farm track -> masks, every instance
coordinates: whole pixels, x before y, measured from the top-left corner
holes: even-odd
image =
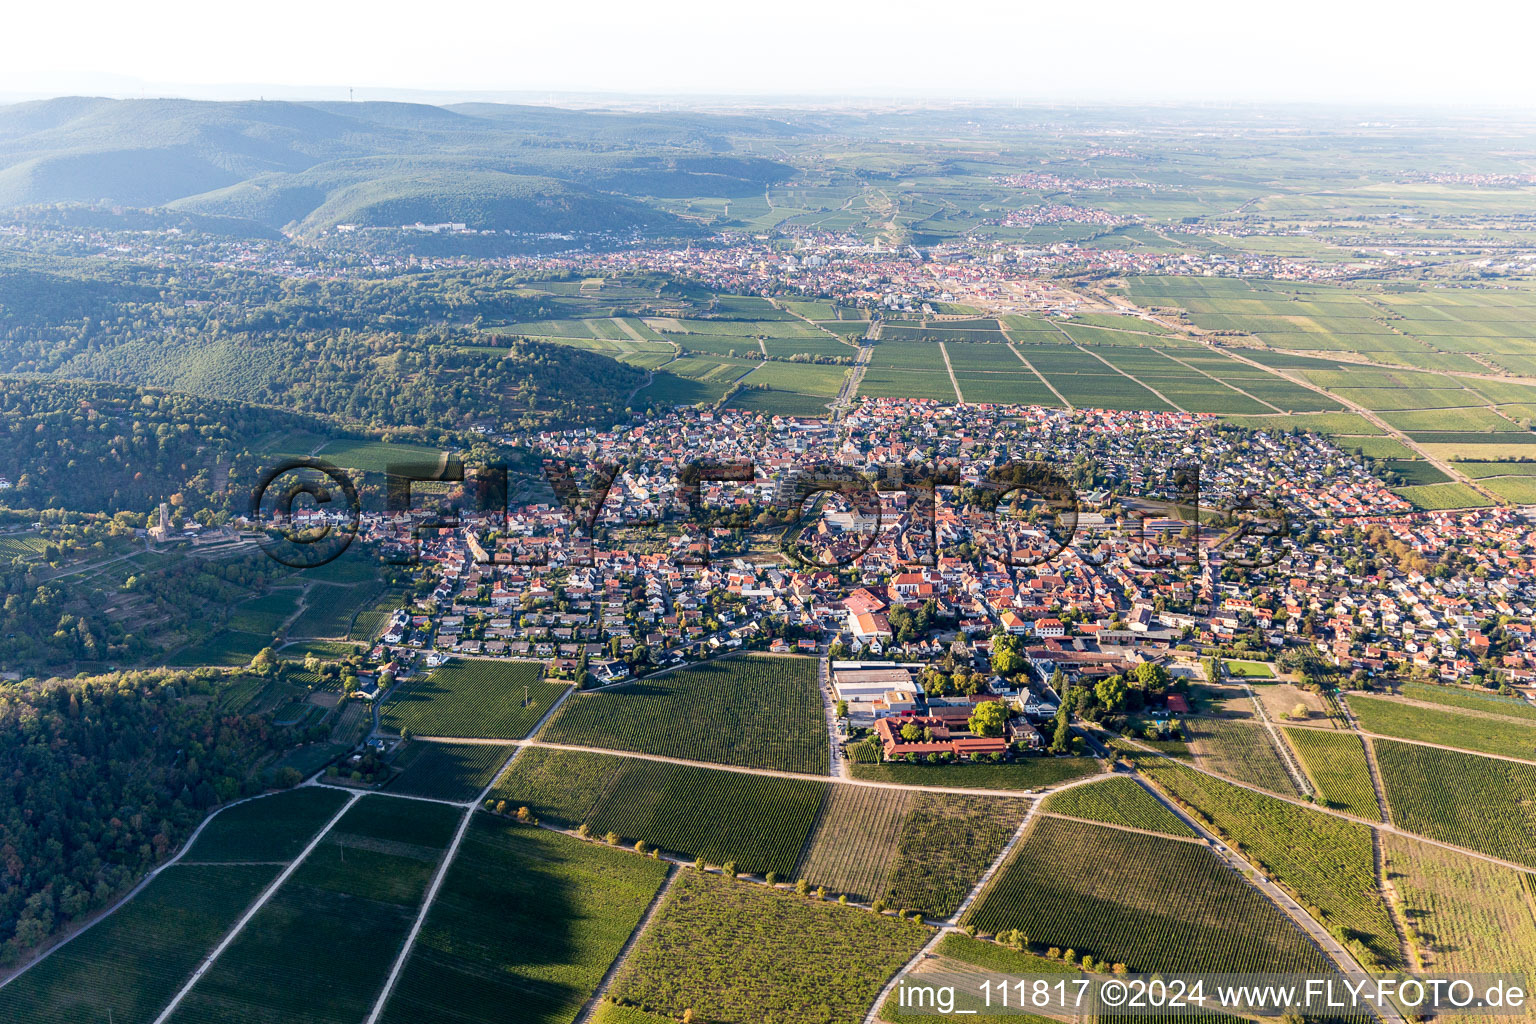
[[[1228,867],[1240,875],[1290,918],[1303,932],[1342,972],[1353,983],[1366,983],[1371,977],[1351,954],[1281,886],[1269,880],[1264,873],[1155,786],[1150,784],[1138,773],[1137,778],[1146,790],[1207,842]],[[1376,1007],[1376,1015],[1390,1024],[1407,1024],[1394,1006]]]
[[[1261,720],[1289,775],[1298,792],[1305,797],[1311,797],[1315,795],[1312,785],[1290,748],[1275,726],[1267,710],[1251,686],[1244,680],[1241,685],[1254,705],[1257,717]]]
[[[1404,964],[1411,968],[1418,963],[1406,924],[1406,913],[1400,902],[1399,894],[1389,878],[1385,850],[1381,832],[1372,828],[1373,864],[1379,892],[1396,934]]]
[[[1469,487],[1495,505],[1504,504],[1503,500],[1492,494],[1445,460],[1432,456],[1407,434],[1391,426],[1380,414],[1334,392],[1313,384],[1298,373],[1292,374],[1241,355],[1238,349],[1217,346],[1197,336],[1191,336],[1213,352],[1236,360],[1340,403],[1353,412],[1361,416],[1412,451],[1454,481]]]
[[[677,864],[672,864],[666,877],[617,955],[603,976],[599,984],[574,1020],[572,1024],[585,1024],[601,1004],[619,971],[659,908],[681,869]]]
[[[801,781],[834,781],[846,785],[895,790],[968,796],[985,796],[1032,799],[1053,792],[1096,781],[1107,776],[1102,773],[1035,790],[1013,790],[915,785],[866,779],[852,778],[830,780],[827,775],[738,766],[638,752],[579,745],[563,744],[529,739],[518,741],[482,741],[502,743],[512,742],[521,747],[533,747],[573,752],[594,753],[724,771]]]
[[[858,390],[873,352],[873,346],[863,345],[858,348],[858,354],[849,372],[845,377],[838,395],[830,405],[834,418],[841,418],[852,405],[856,398]]]
[[[440,890],[443,881],[457,853],[474,813],[473,808],[468,808],[464,813],[449,846],[445,851],[423,898],[419,911],[366,1020],[365,1024],[376,1024],[408,960],[428,913]]]
[[[1011,339],[1008,343],[1008,347],[1026,368],[1036,376],[1056,397],[1066,409],[1071,410],[1075,408],[1073,404],[1064,397],[1051,381],[1038,371],[1015,345]]]
[[[830,775],[834,778],[844,780],[851,778],[850,771],[837,736],[835,696],[831,688],[829,675],[829,659],[824,657],[818,659],[819,684],[827,717]]]
[[[1175,758],[1135,740],[1128,740],[1140,753],[1167,759],[1236,787],[1270,798],[1287,802],[1320,813],[1348,820],[1380,831],[1403,836],[1465,856],[1483,861],[1526,874],[1536,874],[1536,868],[1430,838],[1398,827],[1392,824],[1365,818],[1332,808],[1328,808],[1294,797],[1287,797],[1215,772],[1184,759]],[[1462,753],[1468,753],[1458,748],[1440,747]],[[1494,758],[1532,764],[1511,758]],[[1398,740],[1410,744],[1416,741]],[[1384,739],[1395,739],[1391,737],[1376,737]],[[1423,746],[1439,746],[1419,743]],[[1368,737],[1375,734],[1362,733]]]
[[[1080,351],[1095,358],[1116,373],[1137,384],[1177,411],[1187,413],[1188,411],[1174,402],[1161,392],[1137,378],[1128,372],[1121,369],[1099,355],[1074,343],[1074,347]]]
[[[424,897],[418,913],[365,1024],[376,1024],[408,960],[421,929],[458,852],[476,808],[482,804],[488,794],[523,748],[517,745],[491,776],[489,781],[473,799],[454,806],[463,806],[465,812],[452,840],[445,852]],[[572,687],[567,689],[553,702],[530,732],[536,733],[576,689]],[[405,797],[433,802],[452,803],[419,797]]]
[[[965,400],[954,371],[944,341],[939,341],[939,348],[948,374],[957,399],[957,403],[964,404]]]
[[[341,819],[364,794],[357,793],[352,795],[300,853],[266,888],[219,943],[202,961],[182,987],[154,1020],[152,1024],[165,1024],[199,980],[212,968],[222,954],[239,936],[250,922],[306,860]]]

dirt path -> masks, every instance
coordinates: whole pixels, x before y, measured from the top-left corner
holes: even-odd
[[[1011,340],[1007,345],[1018,359],[1052,392],[1065,408],[1070,410],[1075,408],[1038,369],[1033,366]]]
[[[1390,880],[1384,844],[1380,830],[1372,829],[1374,871],[1379,893],[1394,927],[1403,961],[1411,970],[1419,962],[1406,925],[1407,915],[1395,887]]]
[[[300,853],[267,887],[260,896],[246,911],[220,942],[201,962],[183,986],[154,1020],[152,1024],[165,1024],[199,980],[212,968],[222,954],[239,936],[248,924],[323,840],[335,825],[364,794],[355,792]]]
[[[1148,792],[1206,841],[1228,866],[1256,888],[1291,919],[1335,964],[1353,984],[1367,983],[1371,977],[1353,956],[1281,886],[1268,880],[1264,872],[1228,846],[1227,842],[1206,827],[1155,786],[1138,775],[1138,780]],[[1379,1015],[1390,1024],[1407,1024],[1399,1012],[1390,1004],[1378,1008]]]
[[[681,870],[675,863],[669,869],[666,879],[659,888],[592,995],[574,1020],[573,1024],[585,1024],[602,1003],[617,974],[641,936],[647,928]]]
[[[1309,779],[1302,770],[1288,744],[1282,736],[1270,717],[1267,710],[1249,683],[1242,681],[1241,685],[1254,705],[1257,717],[1262,721],[1278,754],[1298,792],[1305,797],[1313,797],[1315,793]]]
[[[1140,752],[1148,755],[1172,760],[1231,785],[1271,798],[1296,805],[1318,813],[1330,815],[1386,832],[1402,836],[1465,856],[1527,874],[1536,874],[1536,867],[1506,860],[1409,831],[1388,823],[1376,821],[1335,809],[1307,802],[1299,798],[1284,796],[1232,778],[1185,760],[1174,758],[1131,738],[1126,741]]]
[[[830,762],[830,776],[840,779],[849,779],[851,774],[838,739],[836,711],[836,697],[830,683],[829,658],[823,657],[818,659],[819,681],[827,722]]]
[[[465,810],[459,825],[449,846],[445,851],[423,899],[417,915],[386,980],[364,1024],[376,1024],[412,951],[428,913],[455,858],[475,812],[472,807]]]
[[[965,400],[954,371],[944,342],[940,341],[939,345],[945,365],[947,371],[956,395],[957,402],[961,404],[965,404]]]
[[[1216,383],[1271,409],[1277,414],[1285,415],[1286,411],[1251,393],[1227,381],[1222,380],[1200,368],[1174,356],[1164,349],[1155,348],[1154,351],[1176,363],[1204,376]]]
[[[514,743],[521,747],[533,747],[574,752],[595,753],[739,773],[794,780],[826,780],[825,775],[728,765],[669,756],[542,741],[536,739],[483,741],[449,739],[448,742],[475,742]],[[1105,776],[1099,773],[1068,782],[1033,790],[1014,790],[915,785],[857,778],[838,779],[841,784],[892,790],[1030,799],[1036,795],[1059,791],[1098,780]]]
[[[1448,462],[1431,455],[1405,433],[1393,427],[1377,413],[1343,396],[1313,384],[1298,373],[1288,373],[1279,368],[1269,366],[1241,355],[1237,349],[1216,346],[1199,338],[1195,338],[1214,352],[1261,370],[1337,402],[1370,422],[1456,482],[1464,484],[1496,505],[1504,504],[1503,500],[1485,489]]]
[[[857,395],[857,391],[873,353],[873,347],[868,345],[859,347],[859,353],[850,371],[845,377],[838,396],[830,406],[835,418],[841,418],[852,405]]]
[[[1111,363],[1096,353],[1092,351],[1074,343],[1074,347],[1098,360],[1113,371],[1147,390],[1176,411],[1187,413],[1188,411],[1174,402],[1161,392]]]

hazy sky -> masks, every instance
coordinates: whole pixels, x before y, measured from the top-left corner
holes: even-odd
[[[11,4],[0,20],[6,44],[0,86],[3,93],[215,94],[207,85],[237,86],[217,95],[289,94],[288,85],[307,95],[334,97],[355,85],[361,99],[382,88],[400,90],[666,93],[1135,101],[1202,100],[1402,101],[1536,106],[1536,83],[1526,52],[1536,24],[1536,3],[1318,0],[1273,4],[1239,0],[1101,0],[1097,2],[798,0],[733,5],[729,0],[586,0],[580,3],[457,0],[356,2],[273,0],[241,4],[161,0],[65,2]]]

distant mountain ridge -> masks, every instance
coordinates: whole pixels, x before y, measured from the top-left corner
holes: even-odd
[[[536,232],[642,231],[658,234],[689,234],[690,223],[637,200],[646,197],[754,195],[791,172],[783,163],[734,153],[732,135],[791,135],[799,129],[766,117],[688,113],[641,114],[479,104],[451,108],[399,103],[217,102],[70,97],[0,107],[0,209],[70,202],[170,208],[209,217],[239,218],[261,227],[311,235],[343,223],[389,228],[416,222],[461,222],[478,229]]]

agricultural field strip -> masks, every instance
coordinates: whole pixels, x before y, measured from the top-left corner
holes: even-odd
[[[1378,413],[1350,399],[1312,383],[1298,372],[1293,376],[1280,367],[1271,366],[1244,356],[1237,349],[1225,349],[1201,338],[1195,338],[1198,342],[1215,354],[1232,359],[1343,404],[1348,410],[1361,416],[1455,481],[1466,485],[1485,497],[1491,497],[1486,491],[1476,485],[1450,462],[1433,456],[1405,433],[1392,426]]]
[[[940,353],[943,359],[945,367],[956,395],[957,402],[963,404],[965,400],[951,363],[947,349],[944,342],[940,340],[939,345]]]
[[[669,763],[677,765],[803,781],[815,781],[926,793],[942,793],[965,796],[991,796],[1033,800],[1047,792],[1058,792],[1063,789],[1096,781],[1109,776],[1098,774],[1061,784],[1051,789],[1038,791],[929,786],[923,786],[856,778],[835,778],[823,773],[805,773],[731,765],[615,749],[548,742],[535,739],[495,742],[516,744],[519,748],[534,747],[583,753],[592,753]]]
[[[1390,810],[1386,794],[1385,783],[1382,776],[1373,742],[1365,735],[1347,700],[1338,699],[1334,702],[1342,711],[1350,729],[1360,737],[1376,798],[1380,823],[1389,831],[1393,829]]]
[[[1056,397],[1068,410],[1075,408],[1048,379],[1035,368],[1010,339],[1008,347],[1027,369],[1035,375]]]
[[[1188,412],[1188,410],[1174,402],[1161,392],[1137,378],[1130,373],[1116,366],[1096,353],[1074,343],[1074,347],[1098,360],[1115,372],[1143,388],[1174,409],[1180,412]]]
[[[1284,796],[1201,767],[1188,760],[1170,756],[1137,740],[1125,740],[1141,752],[1172,760],[1181,765],[1233,785],[1273,799],[1281,800],[1321,813],[1335,816],[1380,830],[1400,835],[1443,848],[1450,851],[1525,873],[1536,874],[1536,867],[1506,860],[1409,831],[1390,824],[1307,802],[1301,798]],[[1536,764],[1518,759],[1465,751],[1458,748],[1440,747],[1454,752],[1519,763]],[[1411,744],[1415,741],[1365,733],[1361,734],[1373,738]],[[1437,747],[1433,744],[1418,743],[1419,746]]]
[[[1,989],[38,963],[97,925],[137,896],[164,871],[178,864],[197,865],[204,862],[182,860],[191,849],[202,833],[220,814],[236,806],[260,799],[273,794],[264,794],[231,802],[205,818],[189,836],[175,855],[151,871],[126,893],[81,926],[37,952],[25,962],[14,967],[0,983]],[[265,864],[269,862],[234,862],[220,861],[210,863],[225,864]],[[327,831],[334,821],[326,825]]]
[[[1417,699],[1411,696],[1398,694],[1392,702],[1410,705],[1432,711],[1444,712],[1449,708],[1451,713],[1477,718],[1491,719],[1505,722],[1526,720],[1528,716],[1518,714],[1518,707],[1515,714],[1507,714],[1502,712],[1499,705],[1488,700],[1486,708],[1466,705],[1441,703]]]
[[[1398,742],[1468,754],[1476,756],[1522,764],[1536,766],[1536,760],[1516,757],[1508,755],[1468,749],[1445,744],[1441,744],[1372,732],[1362,729],[1361,734],[1370,738]],[[1522,724],[1517,720],[1506,720]]]
[[[1310,780],[1301,767],[1296,758],[1280,734],[1263,703],[1249,683],[1243,680],[1241,684],[1254,706],[1256,715],[1262,722],[1274,747],[1298,791],[1306,798],[1315,795]]]
[[[390,996],[393,992],[425,921],[428,913],[440,890],[444,879],[458,851],[475,811],[472,807],[465,810],[449,845],[440,860],[423,898],[417,914],[374,1004],[364,1024],[376,1024]],[[485,787],[478,797],[483,798],[489,787]]]
[[[1040,806],[1040,800],[1034,800],[1018,827],[961,903],[952,917],[937,927],[927,943],[905,964],[896,971],[879,992],[864,1019],[863,1024],[879,1024],[879,1012],[904,977],[924,961],[947,933],[956,927],[955,923],[961,920],[979,893],[983,891],[1010,855],[1031,824]],[[1110,777],[1106,775],[1097,775],[1068,785],[1080,785]]]
[[[203,976],[211,969],[225,950],[233,944],[247,925],[320,844],[331,830],[364,794],[359,792],[351,795],[347,801],[294,859],[267,887],[245,912],[229,932],[202,961],[183,986],[155,1019],[152,1024],[164,1024]]]
[[[614,979],[665,899],[681,869],[675,861],[674,866],[670,868],[664,882],[659,886],[650,903],[603,976],[599,984],[571,1024],[585,1024],[601,1005]]]
[[[1093,826],[1168,839],[1205,846],[1205,841],[1197,837],[1173,835],[1123,824],[1079,817],[1052,811],[1041,811],[1039,815]]]
[[[1214,850],[1227,866],[1260,892],[1292,920],[1303,932],[1341,971],[1353,983],[1363,983],[1371,977],[1354,957],[1280,885],[1267,879],[1264,873],[1244,855],[1237,852],[1232,845],[1214,833],[1138,773],[1137,778],[1147,790],[1200,836],[1214,845]],[[1408,1024],[1396,1007],[1389,1004],[1376,1009],[1376,1014],[1390,1024]]]
[[[1221,379],[1201,368],[1178,358],[1168,351],[1159,348],[1153,350],[1167,358],[1225,387],[1272,409],[1278,414],[1284,415],[1286,411],[1228,381]]]

